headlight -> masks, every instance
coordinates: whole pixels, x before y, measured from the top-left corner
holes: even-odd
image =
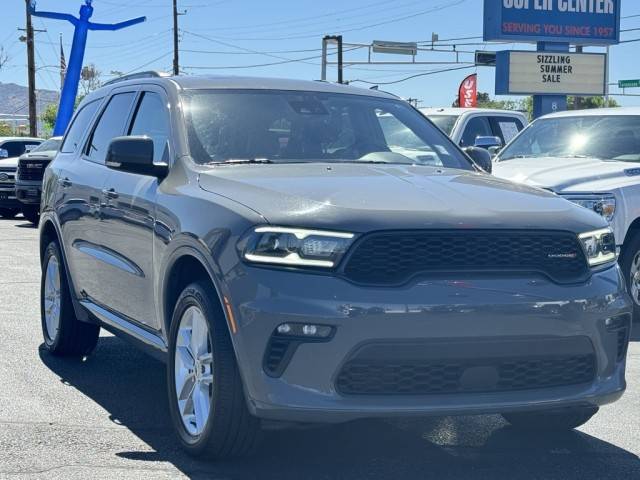
[[[616,244],[613,232],[610,228],[607,228],[585,233],[578,235],[583,247],[584,251],[590,266],[597,266],[612,262],[616,260]]]
[[[576,204],[594,211],[604,217],[607,221],[611,222],[614,216],[616,208],[616,198],[612,195],[608,195],[592,196],[585,196],[567,197],[567,199]]]
[[[242,254],[246,261],[257,263],[293,266],[331,268],[336,266],[353,241],[355,235],[351,233],[301,229],[295,228],[264,226],[253,229],[253,234],[248,240]]]

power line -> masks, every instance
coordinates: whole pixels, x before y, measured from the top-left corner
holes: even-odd
[[[374,23],[358,22],[341,26],[339,30],[341,34],[350,32],[359,31],[399,22],[419,17],[456,6],[466,2],[468,0],[450,0],[449,2],[432,7],[428,9],[415,12],[408,14],[385,19]],[[239,38],[235,37],[222,37],[216,36],[215,38],[226,40],[239,41],[289,41],[293,39],[298,39],[315,38],[327,31],[310,30],[302,32],[293,32],[284,37]]]
[[[374,85],[388,85],[400,83],[414,78],[448,72],[462,70],[466,69],[475,68],[474,64],[469,65],[438,70],[434,70],[420,73],[396,80],[387,82],[372,82],[365,80],[358,79],[349,81],[349,83],[353,83],[357,82],[369,84]]]

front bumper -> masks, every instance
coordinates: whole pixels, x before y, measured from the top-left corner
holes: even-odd
[[[32,182],[28,181],[17,181],[15,186],[16,196],[19,202],[27,204],[35,204],[39,205],[41,198],[41,192],[42,182],[36,181]]]
[[[20,208],[22,204],[20,202],[17,198],[14,184],[9,186],[0,186],[0,208]]]
[[[619,357],[617,334],[606,330],[605,319],[630,314],[630,304],[618,266],[594,274],[587,283],[580,285],[557,285],[543,277],[525,278],[466,277],[456,281],[435,279],[421,281],[401,288],[365,288],[334,277],[241,266],[227,282],[237,324],[237,333],[232,336],[251,411],[260,418],[306,422],[342,422],[361,418],[424,415],[479,414],[581,406],[597,406],[616,401],[625,389],[625,360]],[[421,395],[343,395],[336,386],[336,379],[343,366],[360,346],[372,343],[401,346],[407,342],[422,344],[427,350],[430,342],[499,342],[525,341],[529,339],[587,339],[595,356],[595,376],[588,383],[512,391],[453,393]],[[335,334],[330,341],[322,343],[302,343],[297,349],[280,376],[269,376],[264,369],[265,348],[276,327],[284,322],[309,323],[335,326]],[[470,356],[465,347],[448,353],[450,358]]]

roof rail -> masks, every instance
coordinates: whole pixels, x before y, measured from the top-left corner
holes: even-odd
[[[106,82],[101,86],[106,86],[128,80],[146,78],[162,78],[171,76],[168,72],[154,71],[143,71],[124,75]]]

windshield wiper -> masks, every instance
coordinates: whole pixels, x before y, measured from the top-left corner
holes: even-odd
[[[223,161],[209,162],[212,164],[270,164],[275,163],[271,160],[266,158],[251,158],[249,159],[230,159]]]

